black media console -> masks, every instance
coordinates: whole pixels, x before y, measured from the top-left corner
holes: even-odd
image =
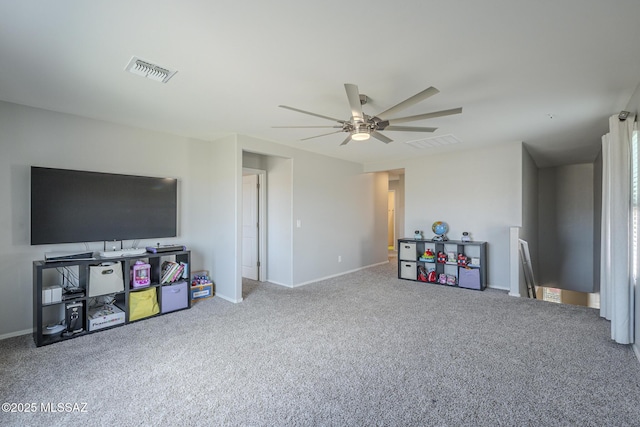
[[[123,325],[142,319],[165,314],[174,311],[191,308],[190,282],[190,250],[176,250],[168,252],[148,253],[133,256],[62,261],[56,262],[33,261],[33,311],[34,341],[38,347]],[[117,268],[122,268],[122,290],[104,295],[97,295],[98,284],[96,280],[92,287],[91,270],[95,271],[103,263],[112,263]],[[131,278],[131,272],[137,260],[150,265],[149,276],[149,285],[134,288]],[[132,302],[142,300],[145,304],[150,303],[151,298],[157,313],[140,316]],[[178,271],[171,280],[163,280],[163,265],[168,264],[181,265],[182,270]],[[107,307],[113,310],[100,310],[103,299],[110,299],[114,302]],[[66,285],[66,289],[62,289],[60,285]]]

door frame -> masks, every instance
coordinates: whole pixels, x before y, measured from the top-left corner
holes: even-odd
[[[242,171],[243,175],[257,175],[258,185],[258,260],[259,264],[258,273],[258,281],[265,282],[267,277],[267,246],[266,238],[267,234],[266,225],[266,202],[267,198],[266,193],[267,178],[266,170],[249,168],[242,167]],[[242,239],[240,239],[241,245],[242,243]]]
[[[393,250],[396,251],[398,250],[397,245],[397,221],[396,217],[397,213],[397,192],[395,189],[391,190],[389,188],[388,192],[387,205],[388,203],[389,193],[393,193],[393,223],[392,227],[393,241]],[[389,222],[387,217],[387,223]],[[389,230],[388,233],[389,235]]]

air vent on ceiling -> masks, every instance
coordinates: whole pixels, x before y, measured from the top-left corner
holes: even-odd
[[[461,141],[451,134],[446,135],[426,138],[418,140],[409,141],[405,143],[412,146],[412,147],[420,149],[431,148],[447,145],[460,143]]]
[[[133,56],[125,68],[125,70],[137,75],[151,79],[163,83],[167,83],[172,76],[178,71],[174,70],[171,70],[143,60]]]

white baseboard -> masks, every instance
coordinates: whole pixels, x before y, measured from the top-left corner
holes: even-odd
[[[640,348],[638,344],[639,343],[635,343],[633,344],[632,345],[632,349],[633,349],[637,359],[640,363]]]
[[[220,298],[230,302],[233,303],[239,303],[243,301],[243,298],[237,299],[228,297],[221,294],[216,293],[215,296],[216,297],[220,297]]]
[[[387,260],[382,262],[369,265],[361,267],[347,271],[323,277],[300,283],[293,285],[293,287],[298,287],[310,284],[329,279],[341,276],[373,267],[386,264],[390,262]]]
[[[278,282],[277,281],[267,280],[268,283],[277,285],[289,288],[293,288],[293,286],[291,285]]]
[[[509,292],[508,295],[514,297],[521,297],[520,293],[518,292],[519,293],[515,293]]]
[[[34,330],[32,329],[25,329],[25,330],[13,332],[1,335],[0,336],[0,340],[2,340],[18,336],[30,334],[33,334]]]

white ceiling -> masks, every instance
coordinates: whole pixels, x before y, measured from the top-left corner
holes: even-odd
[[[607,117],[625,108],[640,79],[640,0],[559,0],[409,1],[291,0],[253,1],[229,0],[205,1],[39,0],[0,0],[0,100],[208,140],[230,133],[239,133],[366,164],[413,157],[448,148],[418,149],[404,143],[426,137],[452,134],[461,141],[450,149],[462,149],[521,141],[526,142],[539,166],[592,161],[596,155],[602,134],[607,131]],[[324,129],[272,129],[278,125],[333,125],[329,121],[279,108],[280,104],[346,120],[351,116],[343,83],[355,83],[370,99],[364,113],[375,114],[432,85],[439,89],[440,93],[402,112],[404,116],[463,106],[463,114],[404,124],[439,127],[435,133],[383,132],[395,141],[387,145],[375,139],[339,147],[346,135],[342,133],[304,141],[298,139],[328,132]],[[165,85],[123,71],[133,55],[179,72]]]

